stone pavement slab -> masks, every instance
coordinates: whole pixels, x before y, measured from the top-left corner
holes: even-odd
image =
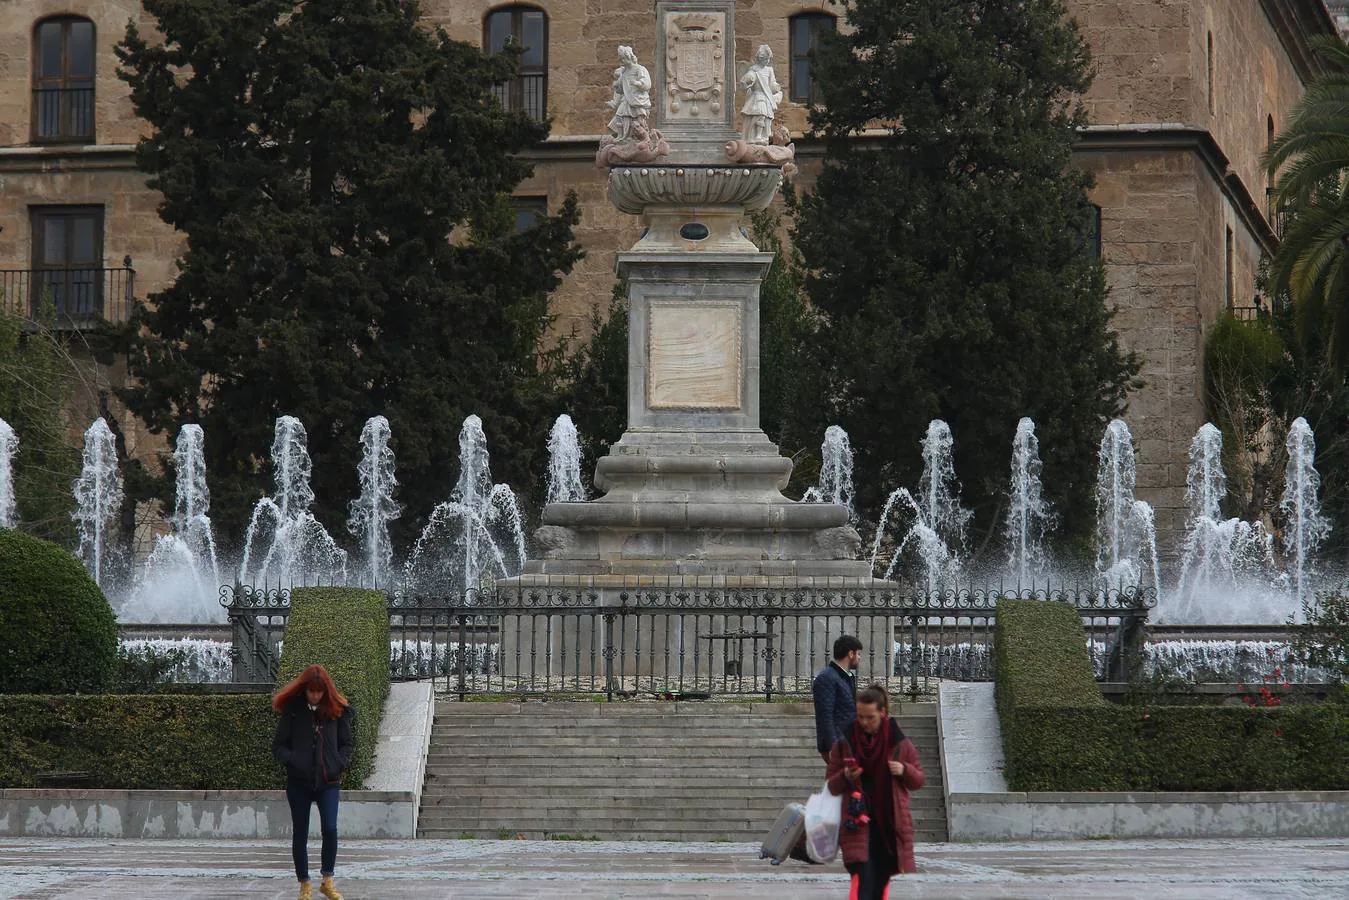
[[[653,898],[771,898],[775,900],[832,900],[847,897],[847,878],[840,865],[813,867],[791,862],[776,868],[757,858],[757,845],[721,843],[646,843],[535,841],[422,841],[344,841],[338,854],[338,882],[348,900],[434,900],[469,898],[583,898],[587,900],[647,900]],[[1349,897],[1349,843],[1337,840],[1228,839],[1177,841],[1101,841],[919,845],[919,874],[905,877],[891,896],[944,900],[995,898],[1123,900],[1306,900]],[[286,842],[62,839],[4,839],[0,841],[0,897],[6,900],[91,897],[107,900],[191,900],[199,898],[284,900],[296,894]],[[318,842],[311,842],[311,862],[317,862]]]

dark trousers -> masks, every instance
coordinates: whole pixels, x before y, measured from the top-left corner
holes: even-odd
[[[880,834],[880,829],[873,827],[869,829],[868,852],[868,859],[865,864],[848,866],[852,880],[849,900],[887,900],[889,883],[892,875],[892,860],[884,845],[885,838]]]
[[[334,872],[338,833],[337,824],[340,790],[338,785],[326,785],[316,790],[301,782],[287,781],[286,794],[291,811],[293,827],[292,852],[296,874],[299,881],[309,881],[307,846],[311,806],[318,804],[322,840],[321,857],[321,874],[330,876]]]

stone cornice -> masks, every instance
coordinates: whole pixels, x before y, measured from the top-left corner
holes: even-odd
[[[0,173],[15,174],[42,174],[75,171],[136,171],[135,144],[95,144],[90,145],[41,145],[0,147]]]
[[[1305,84],[1324,71],[1322,63],[1309,45],[1309,37],[1320,34],[1338,34],[1334,21],[1322,0],[1260,0],[1260,5],[1276,32],[1299,76]]]
[[[1209,131],[1184,124],[1158,123],[1122,125],[1089,126],[1081,131],[1073,152],[1080,154],[1104,152],[1153,151],[1192,152],[1201,159],[1244,224],[1260,243],[1265,252],[1272,254],[1278,245],[1278,239],[1262,207],[1239,176],[1232,169],[1229,161]]]

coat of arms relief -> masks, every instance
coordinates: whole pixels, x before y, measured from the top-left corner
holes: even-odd
[[[703,111],[699,104],[705,104],[714,116],[721,113],[724,90],[724,14],[688,13],[667,18],[666,48],[667,52],[666,89],[669,114],[677,118],[696,117]]]

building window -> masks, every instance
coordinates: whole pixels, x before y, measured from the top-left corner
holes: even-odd
[[[1215,91],[1215,68],[1213,35],[1211,31],[1206,34],[1206,71],[1208,112],[1211,116],[1216,114]]]
[[[1102,259],[1102,208],[1092,203],[1086,237],[1086,245],[1092,258],[1098,260]]]
[[[44,20],[35,27],[33,39],[32,141],[37,142],[91,142],[94,137],[94,27],[92,22],[84,18],[63,17]]]
[[[46,312],[44,308],[48,303],[60,324],[87,323],[103,316],[103,207],[73,207],[37,207],[30,210],[33,260],[31,287],[32,314],[36,317]]]
[[[1233,231],[1229,226],[1225,232],[1224,283],[1225,305],[1228,310],[1232,310],[1235,305],[1234,252],[1234,236]]]
[[[547,216],[547,198],[543,196],[512,196],[510,204],[514,219],[514,233],[522,233],[536,227],[540,220]]]
[[[546,117],[547,75],[547,18],[542,10],[516,6],[497,10],[488,14],[484,22],[484,45],[489,54],[497,54],[511,44],[521,49],[518,71],[515,77],[496,86],[495,93],[505,108],[513,112],[523,112],[540,121]]]
[[[789,18],[790,70],[790,99],[796,102],[813,104],[819,102],[816,85],[812,74],[810,57],[811,51],[817,47],[822,33],[836,31],[836,17],[826,13],[804,13]]]

